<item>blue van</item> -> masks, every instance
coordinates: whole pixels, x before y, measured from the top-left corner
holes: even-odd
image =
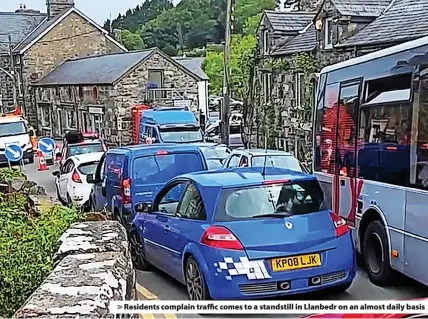
[[[190,111],[185,108],[159,107],[152,110],[143,112],[140,123],[140,143],[146,144],[149,140],[151,143],[182,143],[201,142],[204,140],[203,135],[195,115]]]
[[[207,164],[199,147],[195,145],[165,144],[139,145],[122,147],[108,150],[100,160],[95,175],[88,175],[86,182],[94,184],[90,197],[91,211],[101,211],[105,209],[112,214],[113,218],[118,221],[128,229],[135,215],[135,204],[150,202],[160,189],[172,178],[182,174],[198,171],[207,170]],[[173,191],[171,200],[179,200],[182,190],[177,188],[175,194]]]

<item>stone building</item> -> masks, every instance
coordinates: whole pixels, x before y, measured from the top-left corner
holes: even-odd
[[[276,148],[295,152],[301,160],[309,162],[311,158],[310,150],[311,144],[312,113],[317,82],[317,74],[323,67],[387,47],[428,35],[428,20],[421,17],[428,17],[428,0],[371,0],[324,0],[306,24],[298,26],[297,34],[291,37],[282,35],[271,43],[264,40],[270,37],[259,33],[258,45],[261,59],[257,69],[257,84],[262,92],[257,106],[262,110],[271,107],[276,115],[275,123],[270,124],[277,130],[274,135]],[[286,28],[289,23],[294,21],[296,12],[289,13],[276,13],[278,24],[275,29]],[[262,18],[259,28],[259,32],[265,29],[266,21]],[[266,12],[263,16],[269,16],[270,12]],[[301,15],[309,15],[302,11]]]
[[[66,59],[116,52],[125,52],[126,48],[111,37],[107,31],[74,7],[74,0],[47,0],[47,14],[42,13],[22,7],[14,13],[0,13],[0,31],[8,33],[0,38],[0,65],[5,68],[0,74],[1,99],[4,111],[14,105],[12,80],[5,72],[15,71],[16,90],[18,94],[18,103],[23,109],[32,125],[37,126],[36,113],[35,95],[31,88],[31,84],[38,81]],[[7,43],[9,33],[11,40],[11,46]],[[11,55],[13,63],[9,62]]]
[[[207,95],[207,77],[198,66],[198,62],[185,58],[171,58],[155,47],[147,50],[71,59],[67,60],[33,85],[37,106],[38,124],[43,134],[58,137],[62,136],[69,130],[76,130],[99,132],[106,140],[109,145],[123,145],[129,143],[131,138],[132,116],[132,107],[150,101],[154,101],[161,105],[169,105],[177,102],[181,103],[188,101],[195,112],[200,107],[206,107]]]

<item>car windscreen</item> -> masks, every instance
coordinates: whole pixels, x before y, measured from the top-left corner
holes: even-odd
[[[133,182],[137,184],[162,184],[179,175],[203,170],[204,168],[200,155],[196,153],[170,153],[172,154],[139,157],[135,159],[133,163]]]
[[[302,168],[300,164],[297,159],[290,155],[270,155],[266,156],[262,155],[252,156],[252,167],[264,167],[262,166],[288,169],[301,172]]]
[[[229,130],[230,132],[228,133],[233,134],[241,134],[242,130],[242,127],[239,125],[231,125]]]
[[[92,162],[84,163],[79,166],[78,169],[78,170],[81,174],[86,175],[95,174],[96,169],[99,161],[94,161]]]
[[[68,146],[67,157],[83,154],[86,154],[98,152],[104,152],[103,146],[101,142],[99,143],[89,143],[73,144]]]
[[[199,128],[184,128],[176,128],[160,129],[160,135],[163,143],[181,143],[198,142],[203,141],[203,137],[201,132]]]
[[[26,134],[28,133],[27,128],[24,122],[22,121],[18,121],[16,122],[0,123],[0,137],[11,136],[17,135]]]
[[[281,217],[307,214],[320,211],[326,209],[324,198],[324,194],[317,180],[307,180],[290,183],[245,187],[241,188],[225,189],[222,192],[216,214],[216,221],[231,221],[239,219],[246,219],[268,217]]]

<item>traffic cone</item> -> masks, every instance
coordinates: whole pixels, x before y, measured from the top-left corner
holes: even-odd
[[[39,160],[38,169],[36,170],[40,171],[43,171],[48,170],[46,162],[42,153],[40,153]]]

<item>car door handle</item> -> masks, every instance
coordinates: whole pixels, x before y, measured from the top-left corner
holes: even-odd
[[[163,228],[165,232],[171,231],[170,230],[170,226],[168,225],[164,225]]]

